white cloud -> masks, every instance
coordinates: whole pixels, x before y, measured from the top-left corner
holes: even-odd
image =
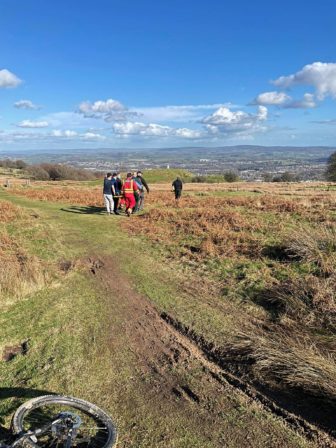
[[[232,107],[232,104],[206,104],[202,105],[169,105],[165,106],[153,107],[131,108],[130,111],[135,113],[140,116],[143,121],[154,122],[176,122],[197,121],[201,119],[204,115],[205,111],[210,110],[214,110],[222,106]]]
[[[305,93],[301,100],[295,100],[285,93],[281,92],[272,91],[270,92],[265,92],[258,95],[252,104],[267,105],[274,105],[283,108],[288,108],[297,109],[301,108],[303,109],[314,108],[317,106],[314,95],[310,93]]]
[[[87,141],[95,141],[104,140],[107,138],[106,137],[100,134],[92,132],[78,133],[77,131],[71,130],[62,130],[56,129],[58,130],[53,130],[50,134],[51,137],[66,139],[71,139],[75,138]]]
[[[200,131],[187,128],[178,128],[180,129],[176,129],[174,133],[175,136],[178,137],[189,139],[198,139],[202,137],[202,133]]]
[[[114,123],[112,127],[115,134],[119,135],[128,136],[135,135],[151,137],[177,137],[191,139],[201,138],[201,132],[195,130],[184,128],[174,128],[151,123],[147,124],[139,122],[125,122],[123,123]]]
[[[18,77],[7,69],[2,69],[1,71],[0,69],[0,88],[11,88],[16,87],[23,82]]]
[[[286,108],[291,108],[295,109],[300,108],[306,109],[310,108],[314,108],[317,106],[314,95],[309,93],[305,93],[302,100],[294,100],[283,106]]]
[[[85,140],[91,140],[89,141],[96,140],[105,140],[106,138],[106,137],[100,134],[92,132],[87,132],[80,136]]]
[[[254,101],[253,104],[264,105],[282,105],[286,103],[291,100],[291,99],[292,98],[283,92],[270,91],[272,92],[265,92],[258,95]]]
[[[169,136],[171,131],[171,127],[154,124],[148,124],[137,122],[126,122],[124,123],[116,123],[112,125],[113,129],[116,134],[131,135],[156,136]]]
[[[47,135],[49,134],[42,133],[25,131],[21,132],[16,131],[14,132],[9,132],[8,131],[0,133],[0,140],[1,142],[10,143],[18,141],[38,141],[46,139]]]
[[[28,131],[0,131],[0,142],[8,143],[23,142],[25,141],[30,142],[46,142],[51,143],[64,140],[80,141],[101,141],[106,139],[106,137],[100,134],[91,132],[79,133],[73,130],[64,130],[56,129],[49,132],[37,132],[26,130]]]
[[[17,127],[26,128],[44,128],[49,126],[49,123],[46,121],[38,121],[24,120],[16,124]]]
[[[71,130],[54,130],[50,133],[52,137],[67,138],[77,137],[78,135],[79,134],[75,131]]]
[[[35,105],[32,101],[28,100],[21,100],[14,103],[14,107],[19,109],[36,110],[41,109],[41,106],[37,105]]]
[[[103,119],[108,122],[113,121],[125,121],[131,116],[138,115],[134,112],[130,112],[123,104],[116,100],[110,99],[104,101],[100,100],[93,102],[85,101],[80,104],[78,108],[78,112],[83,115],[87,118],[99,118]]]
[[[118,100],[109,99],[105,101],[100,100],[93,103],[89,102],[90,101],[82,102],[79,106],[79,111],[85,115],[89,115],[97,113],[102,114],[113,112],[117,112],[125,110],[125,108]]]
[[[312,64],[306,65],[299,71],[288,76],[282,76],[273,82],[274,85],[281,88],[289,88],[296,85],[306,85],[313,86],[316,90],[317,98],[322,101],[326,96],[330,96],[336,99],[336,63],[329,63],[315,62]]]
[[[202,119],[202,123],[206,125],[206,129],[213,134],[223,133],[226,134],[252,134],[256,132],[264,131],[266,128],[262,123],[267,120],[268,115],[268,111],[266,107],[260,105],[256,114],[252,114],[241,111],[233,111],[226,107],[221,107],[212,114]]]

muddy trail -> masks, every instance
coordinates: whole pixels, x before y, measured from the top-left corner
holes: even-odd
[[[278,419],[318,447],[331,448],[336,447],[336,442],[332,433],[332,414],[327,418],[322,412],[322,418],[318,419],[318,413],[312,414],[306,410],[314,405],[308,400],[304,407],[302,397],[297,396],[291,399],[287,396],[276,393],[257,383],[233,363],[228,362],[221,351],[168,314],[159,312],[147,298],[136,292],[130,282],[117,268],[113,259],[109,257],[94,256],[86,260],[87,271],[96,279],[97,283],[104,294],[111,294],[111,307],[122,321],[123,339],[138,361],[140,373],[145,378],[144,385],[149,400],[159,400],[163,402],[171,402],[173,406],[183,407],[185,412],[190,412],[190,419],[195,419],[195,424],[208,431],[208,438],[215,448],[227,446],[224,439],[214,435],[215,429],[221,427],[223,416],[223,408],[239,406],[238,402],[255,407]],[[231,433],[227,435],[231,442],[230,446],[255,446],[249,439],[248,430],[244,439],[236,438],[234,425]],[[280,447],[287,446],[285,440],[274,440],[267,446]],[[297,406],[289,405],[295,401]]]

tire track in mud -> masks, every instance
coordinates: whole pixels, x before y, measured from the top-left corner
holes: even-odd
[[[217,381],[229,383],[232,387],[248,396],[248,397],[257,402],[274,415],[285,420],[287,424],[295,430],[303,434],[309,439],[319,443],[319,447],[332,448],[336,447],[336,440],[330,435],[316,426],[311,424],[301,417],[288,411],[277,404],[250,384],[224,368],[224,364],[213,349],[213,344],[209,343],[201,336],[197,336],[195,332],[184,325],[163,311],[160,316],[167,324],[185,338],[184,340],[187,345],[192,344],[194,352],[205,366],[209,372]]]
[[[326,432],[297,415],[280,406],[274,401],[225,367],[225,362],[216,351],[213,345],[167,313],[160,313],[147,298],[136,292],[128,280],[123,276],[115,265],[114,260],[108,257],[91,257],[85,262],[89,273],[97,278],[101,287],[106,291],[113,290],[116,296],[123,299],[114,303],[115,311],[122,315],[126,316],[123,326],[125,334],[125,340],[139,361],[140,368],[154,377],[153,381],[161,395],[165,396],[173,394],[178,397],[194,403],[200,405],[201,400],[198,394],[187,384],[172,375],[171,368],[177,367],[188,372],[188,365],[195,361],[202,366],[203,376],[211,379],[221,385],[229,395],[232,389],[239,395],[256,404],[276,417],[281,419],[292,429],[317,444],[318,448],[336,448],[336,441]]]

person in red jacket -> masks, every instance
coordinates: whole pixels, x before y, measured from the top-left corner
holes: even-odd
[[[135,194],[139,194],[139,190],[138,186],[136,182],[132,177],[132,173],[128,173],[125,182],[123,183],[122,190],[123,196],[125,200],[126,209],[126,213],[129,217],[132,213],[133,209],[136,205]]]

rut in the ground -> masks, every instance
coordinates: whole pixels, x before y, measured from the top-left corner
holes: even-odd
[[[299,416],[289,412],[250,384],[239,378],[223,366],[217,358],[208,350],[206,341],[201,338],[201,343],[197,339],[194,334],[181,324],[165,313],[160,314],[150,302],[142,295],[136,292],[128,280],[122,275],[112,259],[107,257],[91,257],[87,263],[89,272],[95,275],[101,287],[108,293],[112,291],[114,296],[119,298],[114,305],[128,317],[124,322],[125,340],[137,358],[141,369],[144,374],[150,374],[153,378],[152,388],[156,386],[162,398],[174,396],[189,401],[202,408],[203,418],[207,405],[207,397],[203,393],[209,389],[203,385],[213,383],[218,384],[209,390],[216,390],[216,394],[232,395],[233,391],[243,397],[249,402],[253,402],[274,415],[281,418],[295,430],[317,443],[320,448],[335,448],[336,444],[333,438],[328,434]],[[195,366],[199,366],[203,372],[198,380],[199,384],[191,385],[182,379],[189,376],[183,373],[193,372]]]

